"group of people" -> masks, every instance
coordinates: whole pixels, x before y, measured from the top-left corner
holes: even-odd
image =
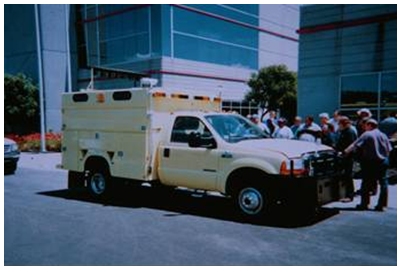
[[[350,120],[347,116],[341,114],[339,110],[335,111],[331,119],[328,113],[323,113],[319,114],[320,124],[315,123],[313,116],[307,116],[302,123],[302,118],[298,116],[294,118],[293,125],[289,127],[285,118],[276,118],[276,112],[269,112],[266,122],[262,122],[258,116],[250,116],[251,120],[260,128],[272,137],[277,138],[293,139],[324,144],[332,147],[338,151],[343,157],[343,167],[346,186],[346,197],[343,201],[345,202],[352,201],[355,194],[353,178],[353,166],[355,160],[359,161],[361,167],[362,177],[362,183],[360,191],[361,197],[361,202],[356,208],[360,210],[364,210],[368,209],[370,202],[370,196],[377,193],[378,183],[380,186],[380,193],[378,202],[374,209],[382,212],[386,206],[387,208],[388,196],[386,173],[389,163],[389,158],[392,147],[389,140],[396,135],[397,126],[396,113],[392,113],[380,123],[372,118],[372,114],[369,109],[364,108],[357,111],[358,118],[354,121]]]

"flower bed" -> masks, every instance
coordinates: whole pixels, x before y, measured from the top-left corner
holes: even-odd
[[[5,137],[14,140],[18,144],[20,151],[40,152],[41,133],[32,134],[21,136],[14,134],[5,135]],[[59,133],[45,133],[46,147],[46,151],[61,152],[61,143],[62,135]]]

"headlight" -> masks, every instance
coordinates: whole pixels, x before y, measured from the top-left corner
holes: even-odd
[[[15,152],[19,150],[18,145],[16,144],[11,144],[11,148],[10,146],[11,152]]]
[[[306,172],[303,159],[299,159],[286,160],[282,162],[280,169],[280,174],[283,175],[303,176]]]

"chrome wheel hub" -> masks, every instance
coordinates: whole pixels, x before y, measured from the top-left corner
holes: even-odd
[[[242,190],[241,191],[238,197],[239,204],[242,211],[250,215],[255,215],[259,213],[262,210],[263,206],[263,198],[261,194],[257,189],[253,188],[246,188]]]
[[[106,181],[104,176],[100,173],[96,173],[91,177],[90,184],[91,188],[94,193],[98,195],[100,195],[105,192],[106,186]]]

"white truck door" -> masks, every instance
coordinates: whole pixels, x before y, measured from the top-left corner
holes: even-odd
[[[211,133],[202,121],[196,117],[186,116],[181,116],[176,118],[172,131],[170,140],[167,144],[160,146],[159,153],[160,162],[159,167],[159,175],[162,182],[169,185],[180,186],[197,189],[212,190],[216,189],[218,158],[218,152],[216,148],[198,147],[190,147],[188,143],[189,139],[191,133],[197,133],[203,136],[212,137]]]

